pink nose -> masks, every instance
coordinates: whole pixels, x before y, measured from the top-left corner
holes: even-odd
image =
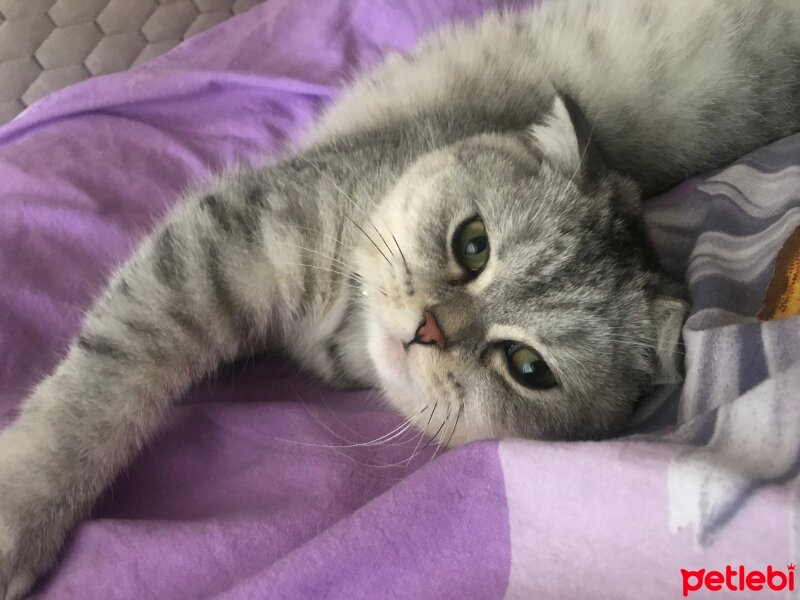
[[[416,338],[419,342],[427,344],[432,343],[436,343],[440,349],[445,349],[445,340],[444,335],[440,327],[433,314],[427,311],[425,313],[425,321],[418,329],[416,333]]]

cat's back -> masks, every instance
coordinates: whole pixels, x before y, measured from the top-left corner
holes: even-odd
[[[692,173],[720,166],[767,142],[800,129],[800,3],[795,0],[754,1],[750,0],[569,0],[555,2],[546,11],[526,14],[554,86],[572,95],[587,113],[613,167],[639,178],[650,191],[657,191]]]
[[[349,132],[378,127],[427,112],[445,111],[454,119],[470,120],[472,113],[511,108],[521,120],[535,120],[554,88],[572,95],[592,119],[598,139],[621,170],[652,173],[655,188],[689,170],[709,167],[800,126],[800,11],[800,2],[785,0],[757,2],[750,0],[546,0],[539,6],[521,13],[489,14],[475,24],[450,26],[425,38],[410,56],[390,55],[384,64],[352,85],[319,123],[310,139],[318,141]],[[698,140],[712,138],[720,140],[703,151]],[[649,149],[656,143],[661,147],[659,157]]]

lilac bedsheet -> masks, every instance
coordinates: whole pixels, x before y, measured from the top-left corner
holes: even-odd
[[[292,367],[269,359],[233,366],[196,388],[175,412],[174,422],[133,465],[74,536],[57,571],[35,591],[40,598],[460,598],[675,598],[682,590],[681,569],[780,568],[797,561],[800,544],[800,324],[797,318],[761,324],[755,319],[780,243],[800,222],[800,136],[775,143],[711,178],[693,181],[648,204],[648,219],[666,266],[690,281],[693,309],[685,328],[688,380],[681,389],[662,389],[641,405],[633,437],[600,443],[480,442],[433,457],[432,447],[407,465],[414,443],[350,449],[329,447],[379,437],[401,421],[364,392],[333,392],[298,375]],[[351,73],[374,63],[387,50],[409,48],[423,31],[454,19],[472,19],[491,7],[514,8],[534,3],[528,0],[271,0],[183,44],[168,55],[129,72],[87,81],[49,97],[0,130],[0,423],[7,422],[28,389],[55,365],[112,267],[120,262],[187,186],[230,164],[253,162],[298,137]]]

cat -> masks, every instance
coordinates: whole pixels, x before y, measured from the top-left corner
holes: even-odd
[[[681,285],[660,271],[641,218],[641,200],[696,172],[723,165],[747,151],[800,128],[800,5],[794,0],[551,0],[526,12],[488,15],[474,25],[455,25],[428,36],[410,56],[395,55],[351,85],[292,153],[264,165],[232,171],[186,196],[110,280],[61,364],[29,395],[16,421],[0,435],[0,598],[18,598],[52,565],[72,528],[160,425],[167,410],[190,385],[222,363],[261,348],[282,348],[306,370],[335,385],[380,388],[401,415],[445,446],[488,437],[519,436],[543,439],[597,438],[618,433],[641,395],[659,383],[681,380],[677,347],[686,306]]]

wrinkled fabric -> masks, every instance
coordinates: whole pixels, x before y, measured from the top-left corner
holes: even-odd
[[[793,136],[761,150],[713,176],[693,180],[647,203],[647,223],[666,269],[689,282],[691,314],[684,328],[687,377],[683,387],[661,389],[643,402],[628,438],[593,443],[481,442],[441,453],[405,433],[385,445],[349,447],[394,431],[403,421],[367,391],[337,392],[301,376],[294,367],[267,356],[230,366],[194,388],[176,409],[170,423],[103,498],[91,518],[77,529],[55,571],[36,588],[38,598],[456,598],[471,599],[553,597],[673,598],[681,592],[681,569],[724,569],[725,563],[759,569],[797,561],[800,535],[798,470],[800,466],[800,325],[797,318],[760,324],[755,318],[781,242],[800,222],[800,137]],[[0,422],[7,423],[30,388],[56,365],[109,274],[187,188],[230,166],[255,163],[298,139],[353,74],[374,64],[387,51],[408,49],[423,32],[450,21],[475,19],[488,8],[522,8],[533,1],[467,0],[271,0],[183,44],[169,54],[128,72],[90,80],[49,96],[0,129]]]

